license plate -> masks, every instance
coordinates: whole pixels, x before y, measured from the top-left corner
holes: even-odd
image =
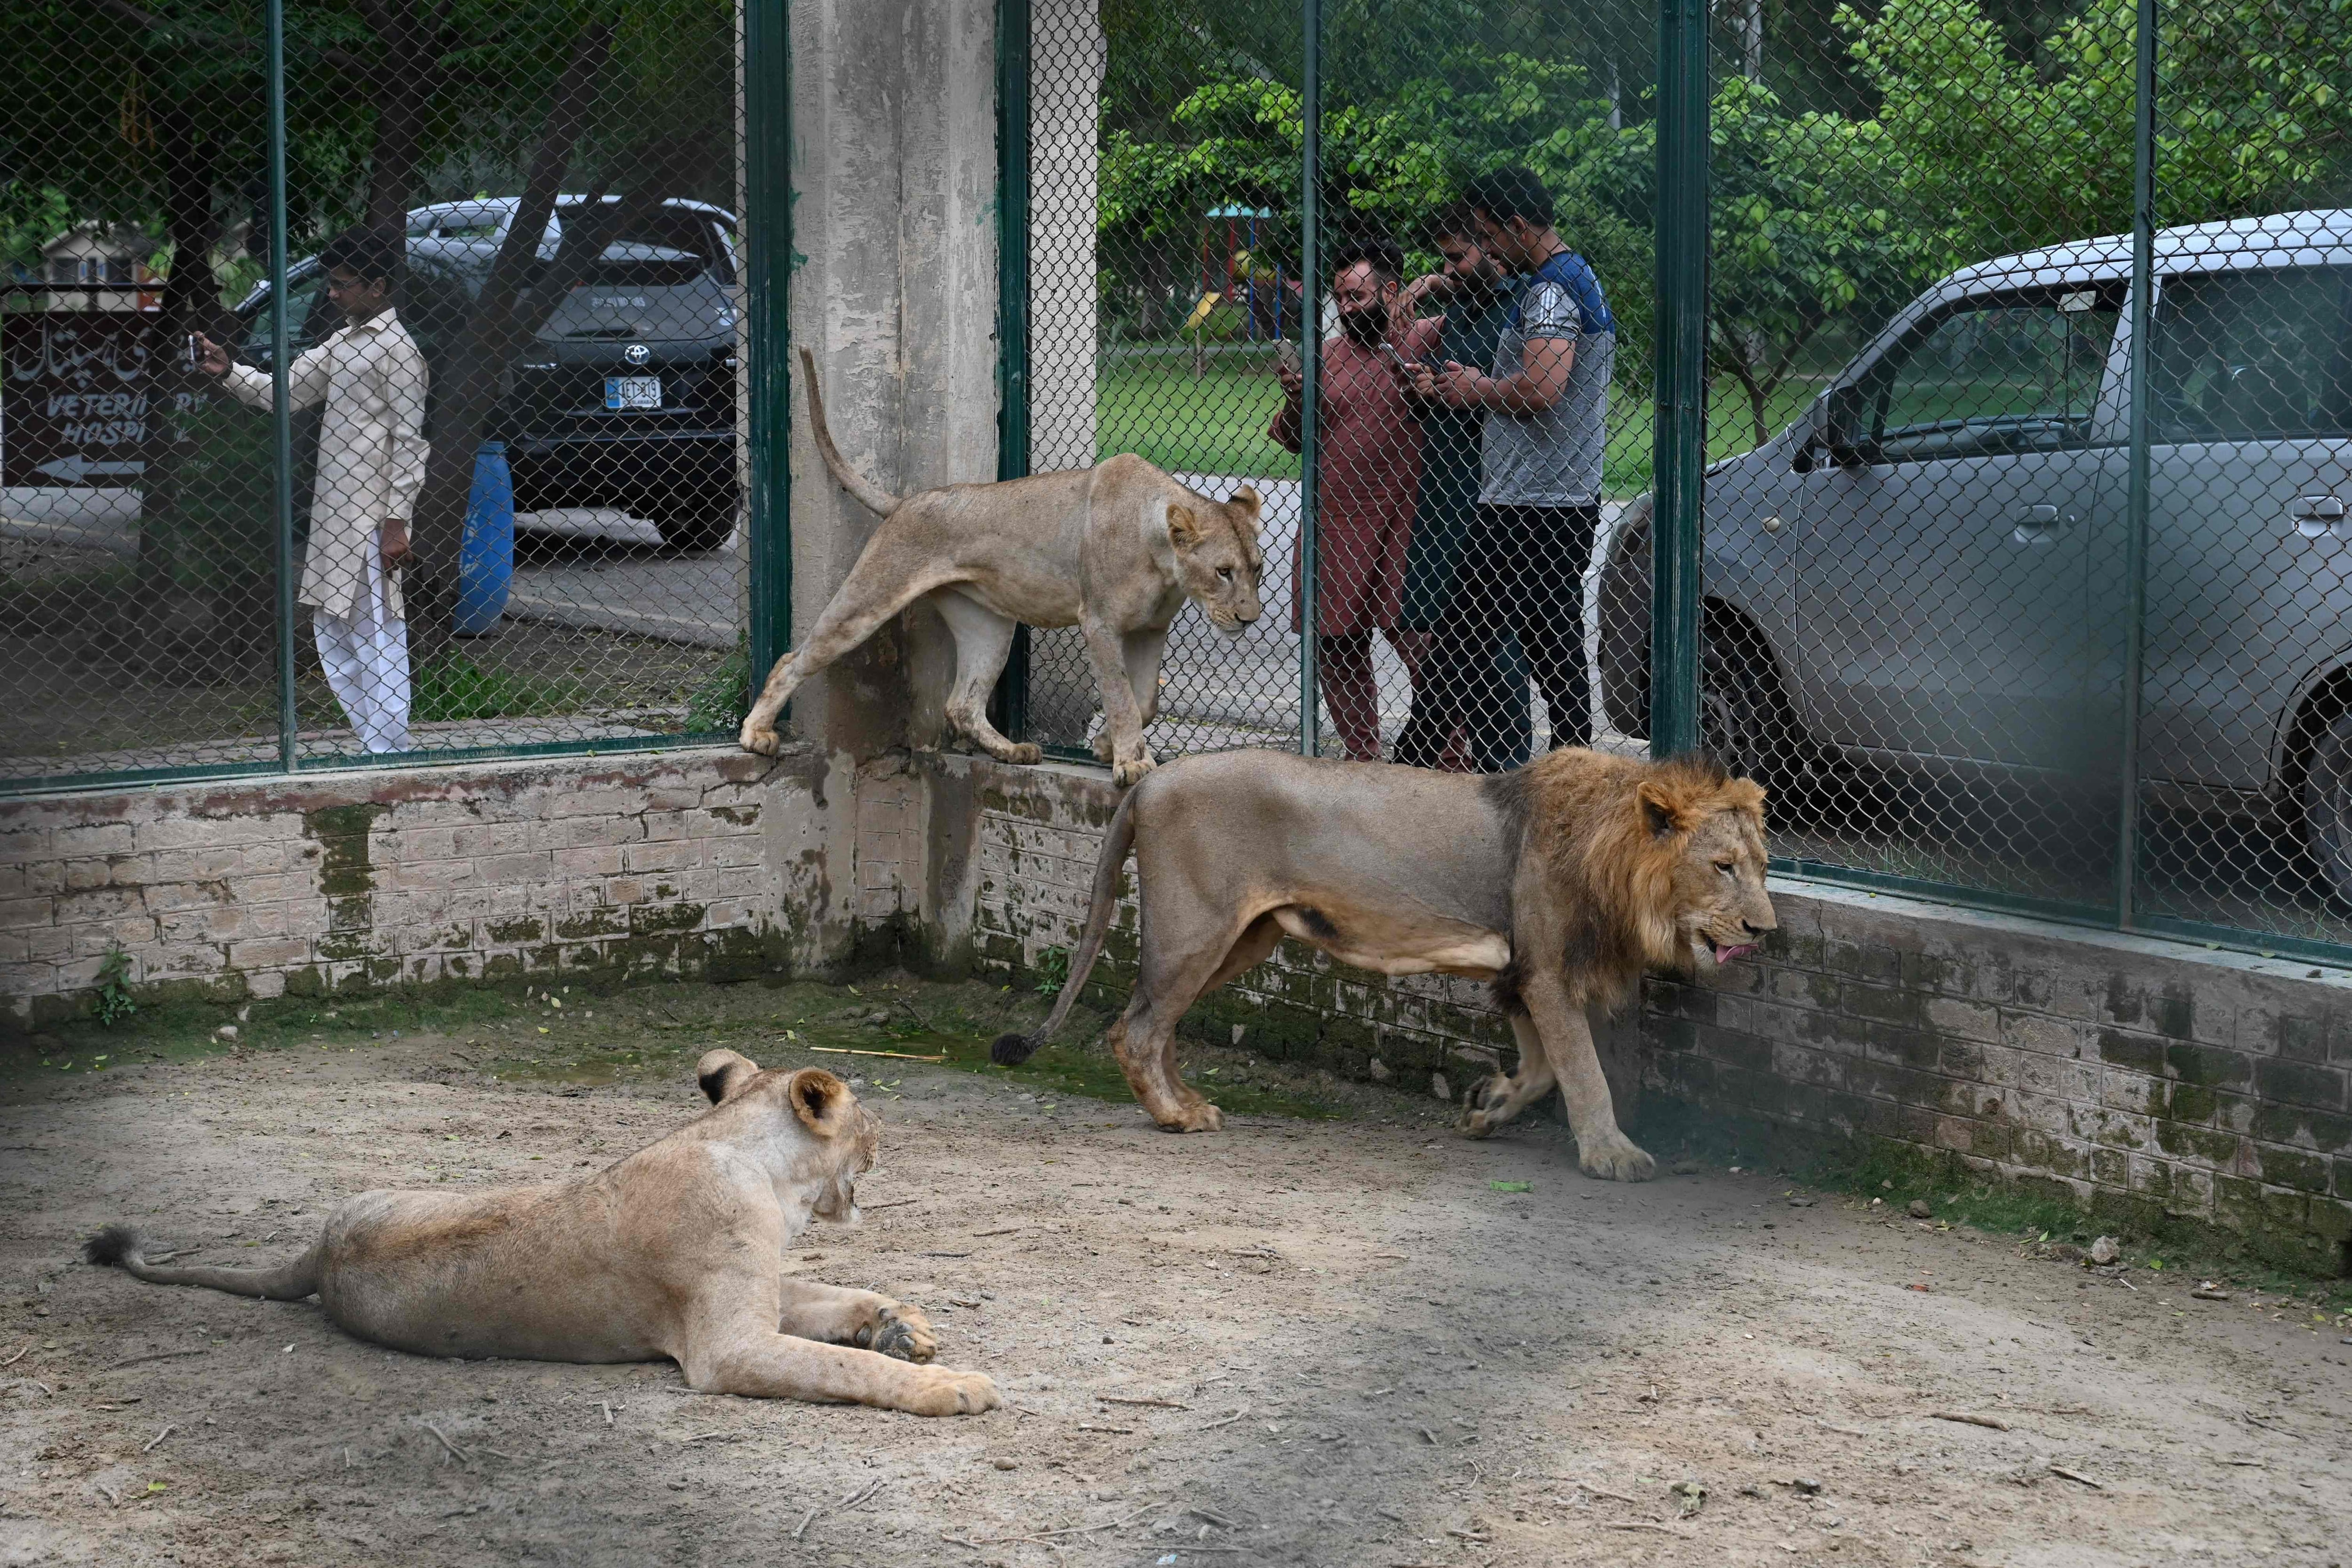
[[[640,376],[610,376],[605,379],[605,408],[610,411],[638,409],[659,409],[662,405],[662,384],[659,375]]]

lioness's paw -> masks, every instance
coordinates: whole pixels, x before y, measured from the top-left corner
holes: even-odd
[[[1024,742],[1013,744],[1005,760],[1014,765],[1033,765],[1042,761],[1042,747],[1035,743]]]
[[[1120,788],[1129,787],[1138,783],[1156,767],[1156,762],[1148,752],[1139,757],[1132,760],[1117,762],[1113,766],[1113,778],[1115,785]]]
[[[1497,1125],[1483,1108],[1469,1112],[1460,1124],[1460,1131],[1465,1137],[1483,1138],[1489,1136]]]
[[[1109,764],[1114,759],[1114,744],[1108,731],[1104,731],[1097,733],[1089,742],[1090,749],[1099,763]]]
[[[878,1311],[876,1322],[858,1331],[855,1343],[890,1357],[921,1364],[934,1360],[940,1344],[935,1331],[919,1308],[895,1302]]]
[[[1003,1401],[992,1380],[984,1374],[928,1366],[919,1371],[912,1387],[898,1407],[918,1415],[938,1416],[976,1414],[999,1407]]]
[[[772,757],[780,753],[782,744],[780,733],[772,727],[756,725],[748,719],[740,731],[739,743],[744,751]]]
[[[1158,1122],[1163,1130],[1174,1132],[1216,1131],[1222,1130],[1222,1112],[1213,1103],[1202,1100],[1184,1104],[1171,1117]]]
[[[1590,1148],[1580,1139],[1580,1166],[1586,1174],[1602,1179],[1617,1181],[1647,1181],[1654,1174],[1655,1162],[1652,1156],[1619,1134],[1611,1142],[1594,1139]]]

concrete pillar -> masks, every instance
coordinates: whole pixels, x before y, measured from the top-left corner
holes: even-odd
[[[792,342],[815,355],[833,435],[848,461],[892,494],[995,477],[997,468],[994,0],[792,0],[793,248],[799,253],[789,305]],[[861,933],[893,925],[905,834],[877,831],[876,808],[908,793],[902,767],[882,755],[895,746],[938,742],[951,653],[944,627],[929,611],[916,611],[803,688],[793,702],[793,733],[814,745],[813,809],[778,833],[771,852],[776,872],[799,897],[787,922],[794,967],[830,967],[861,952]],[[803,373],[794,358],[791,453],[793,641],[801,641],[845,577],[879,521],[839,489],[819,460],[808,427]],[[901,847],[897,856],[861,854],[887,838]]]
[[[994,0],[926,0],[921,4],[848,0],[794,0],[792,5],[793,228],[799,263],[790,301],[793,341],[815,353],[833,434],[846,459],[896,495],[950,482],[992,480],[997,465]],[[858,763],[894,744],[937,742],[948,658],[944,626],[921,611],[803,688],[794,701],[794,730],[839,764]],[[823,468],[805,425],[805,395],[796,362],[793,445],[793,626],[798,642],[841,584],[878,520],[841,491]]]

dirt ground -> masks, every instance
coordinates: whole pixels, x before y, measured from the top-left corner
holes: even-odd
[[[330,1010],[250,1025],[236,1055],[113,1048],[92,1076],[87,1039],[33,1043],[82,1060],[7,1079],[0,1109],[0,1562],[11,1563],[747,1563],[1511,1565],[2352,1563],[2352,1347],[2304,1300],[2266,1289],[2194,1300],[2195,1279],[2026,1258],[2010,1239],[1722,1167],[1621,1187],[1581,1178],[1563,1130],[1539,1120],[1483,1144],[1452,1136],[1435,1101],[1272,1075],[1239,1052],[1194,1056],[1317,1115],[1234,1114],[1222,1135],[1164,1136],[1130,1104],[957,1066],[811,1053],[822,1027],[936,1005],[872,981],[857,993],[736,987],[754,1010],[520,997],[417,1032]],[[787,1267],[919,1302],[941,1329],[944,1362],[993,1375],[1008,1408],[961,1420],[690,1394],[673,1367],[434,1362],[359,1343],[300,1304],[150,1286],[75,1261],[75,1244],[100,1222],[127,1218],[213,1262],[275,1260],[307,1241],[326,1205],[369,1187],[534,1181],[606,1163],[698,1114],[688,1060],[721,1038],[770,1065],[817,1062],[851,1071],[888,1126],[860,1225],[803,1232]],[[872,1033],[868,1047],[919,1053],[928,1037]]]

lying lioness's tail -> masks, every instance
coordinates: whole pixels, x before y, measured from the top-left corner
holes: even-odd
[[[1087,919],[1055,1006],[1045,1023],[1030,1036],[1007,1032],[992,1044],[991,1058],[999,1065],[1019,1065],[1047,1041],[1064,1023],[1100,953],[1115,910],[1118,879],[1134,840],[1134,807],[1144,790],[1139,786],[1125,795],[1107,832],[1096,868]]]
[[[316,1244],[298,1258],[273,1269],[201,1267],[172,1268],[148,1264],[142,1254],[142,1240],[130,1226],[113,1225],[106,1226],[84,1245],[84,1258],[93,1265],[118,1265],[137,1279],[152,1283],[208,1287],[239,1295],[278,1300],[298,1300],[317,1291],[320,1245]]]
[[[849,467],[831,438],[824,413],[814,358],[804,345],[799,350],[810,408],[812,437],[822,459],[837,482],[856,499],[881,517],[888,517],[902,505],[900,498],[895,498]]]

